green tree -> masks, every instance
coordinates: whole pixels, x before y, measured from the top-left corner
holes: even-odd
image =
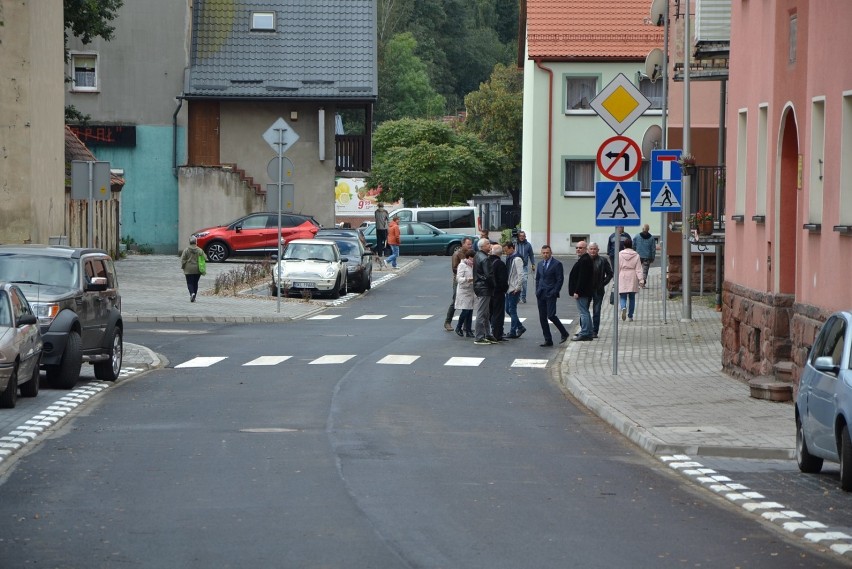
[[[375,116],[377,122],[408,117],[434,117],[444,115],[445,99],[431,87],[425,64],[415,55],[416,41],[411,33],[406,32],[393,37],[386,46],[379,67],[379,99],[376,106]]]
[[[374,159],[371,173],[366,181],[369,188],[382,188],[379,198],[385,201],[394,201],[401,199],[424,206],[450,205],[467,201],[475,194],[490,187],[499,156],[472,134],[460,133],[443,122],[418,119],[404,119],[382,123],[377,129],[373,138]]]
[[[521,180],[521,160],[523,109],[523,74],[516,67],[497,64],[494,68],[488,81],[481,84],[479,90],[469,93],[465,98],[467,116],[464,125],[464,130],[475,135],[485,144],[500,155],[498,174],[495,179],[495,188],[509,193],[512,197],[514,206],[519,204]]]

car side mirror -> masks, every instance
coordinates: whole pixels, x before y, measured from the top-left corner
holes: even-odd
[[[434,230],[432,231],[433,235],[440,235],[440,231]]]
[[[341,256],[340,261],[345,263],[349,261],[349,258],[347,257],[342,257]]]
[[[31,314],[25,314],[20,317],[17,321],[17,326],[20,327],[20,326],[36,324],[38,320],[36,316]]]
[[[86,290],[89,291],[106,291],[108,283],[107,278],[103,277],[94,277],[87,283]]]
[[[832,358],[829,356],[823,356],[815,359],[813,365],[815,369],[821,372],[826,373],[830,373],[836,375],[839,373],[839,366],[835,365]]]
[[[239,233],[242,231],[242,227],[241,225],[237,225],[236,227],[235,225],[235,230],[238,234]]]

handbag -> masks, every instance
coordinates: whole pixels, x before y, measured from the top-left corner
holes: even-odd
[[[201,275],[206,275],[206,257],[204,253],[200,253],[198,256],[198,268]]]
[[[611,290],[610,293],[609,298],[609,302],[612,306],[614,303],[614,290]]]

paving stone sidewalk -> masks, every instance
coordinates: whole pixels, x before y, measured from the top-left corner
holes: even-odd
[[[613,307],[605,302],[601,319],[600,338],[592,342],[570,342],[561,364],[561,380],[566,389],[586,406],[648,452],[654,454],[677,454],[757,458],[790,458],[795,455],[794,405],[750,398],[748,385],[721,372],[721,315],[713,305],[714,295],[692,298],[692,320],[683,322],[683,303],[680,297],[667,300],[667,320],[663,322],[660,268],[651,268],[648,287],[637,293],[637,304],[633,322],[618,320],[617,376],[613,374]]]

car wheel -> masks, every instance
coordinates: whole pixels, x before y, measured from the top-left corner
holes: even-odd
[[[123,330],[119,327],[115,327],[113,333],[111,344],[110,356],[108,360],[94,363],[95,375],[97,379],[108,381],[115,381],[119,378],[123,355]]]
[[[7,384],[6,388],[0,395],[0,407],[5,408],[14,408],[16,404],[18,388],[17,378],[18,364],[15,363]]]
[[[363,277],[362,287],[362,291],[365,291],[371,289],[371,275],[369,274],[365,271],[365,273]]]
[[[457,242],[453,242],[448,246],[447,251],[447,255],[451,256],[455,254],[461,247],[461,243]]]
[[[339,283],[336,280],[335,285],[329,294],[331,299],[335,300],[340,298],[341,287]]]
[[[819,473],[823,464],[823,459],[814,456],[809,453],[804,436],[801,419],[797,415],[796,422],[796,448],[795,446],[797,464],[801,472],[808,473]]]
[[[58,366],[50,366],[47,370],[48,374],[48,378],[57,388],[66,389],[72,389],[76,384],[79,378],[82,361],[81,339],[79,333],[71,331],[68,336],[64,353]]]
[[[31,379],[20,386],[20,392],[21,396],[30,398],[32,397],[36,397],[39,391],[40,383],[40,371],[38,363],[35,364]]]
[[[208,261],[216,263],[225,261],[231,253],[228,247],[224,242],[218,241],[214,241],[207,245],[205,252]]]
[[[848,426],[844,426],[841,433],[840,456],[840,483],[841,489],[848,492],[852,491],[852,441],[850,438]]]

